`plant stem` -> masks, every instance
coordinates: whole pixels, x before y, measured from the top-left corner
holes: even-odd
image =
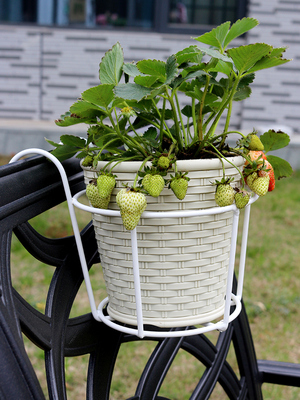
[[[179,116],[181,124],[183,134],[184,138],[184,144],[186,148],[188,144],[186,133],[186,132],[183,121],[182,116],[181,109],[180,111],[180,106],[177,94],[177,90],[175,90],[174,93],[177,109]]]
[[[206,82],[202,98],[201,98],[199,114],[198,123],[198,138],[200,143],[203,139],[203,116],[202,114],[205,100],[206,94],[208,90],[210,80],[210,76],[208,75],[206,75]]]
[[[148,161],[152,158],[152,156],[148,156],[142,163],[137,174],[136,175],[134,180],[133,187],[134,189],[136,186],[136,185],[139,175],[138,173],[142,170],[147,162]]]
[[[172,96],[171,97],[167,91],[166,91],[168,98],[170,104],[173,112],[173,117],[175,125],[176,130],[177,142],[181,150],[183,148],[182,143],[182,138],[180,134],[180,129],[179,122],[178,122],[176,109]]]
[[[160,126],[162,126],[162,122],[170,136],[172,136],[168,126],[164,118],[165,104],[163,107],[163,117],[162,115],[157,107],[157,105],[153,99],[152,98],[152,102],[155,109],[158,115],[161,122]],[[164,96],[161,96],[165,102],[168,99]],[[162,129],[161,127],[160,129]]]
[[[211,137],[214,133],[220,119],[224,111],[227,106],[232,100],[239,82],[239,78],[238,76],[236,80],[234,83],[233,87],[229,96],[224,102],[221,106],[220,110],[219,110],[213,123],[208,132],[208,137]]]
[[[240,170],[235,164],[230,161],[221,153],[219,151],[212,143],[209,143],[212,148],[213,146],[214,151],[216,151],[216,152],[221,158],[225,160],[235,168],[236,168],[240,175],[241,175],[242,181],[243,182],[244,182],[244,178],[241,171]],[[224,167],[224,164],[223,165]],[[244,184],[243,185],[244,187]]]
[[[195,103],[195,98],[192,98],[192,116],[193,122],[194,132],[194,136],[197,131],[197,123],[196,118]]]

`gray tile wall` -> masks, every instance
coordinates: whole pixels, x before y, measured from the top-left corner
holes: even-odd
[[[260,25],[253,32],[248,35],[247,40],[250,44],[256,41],[268,43],[276,47],[288,47],[285,54],[286,58],[294,60],[282,66],[257,73],[253,89],[252,96],[244,102],[242,113],[242,128],[247,129],[269,126],[286,126],[292,128],[294,133],[300,133],[300,1],[296,0],[263,0],[255,1],[250,1],[249,16],[256,18],[260,21]]]
[[[139,32],[129,32],[87,29],[65,29],[37,27],[0,25],[0,118],[17,119],[54,120],[66,111],[85,89],[98,84],[98,65],[105,52],[118,40],[123,47],[126,61],[138,60],[146,57],[164,60],[171,54],[194,42],[188,35],[173,35]],[[296,133],[300,133],[300,0],[250,0],[249,15],[258,19],[261,24],[247,38],[248,42],[262,41],[277,46],[289,46],[285,56],[294,60],[290,63],[270,70],[258,72],[253,88],[253,93],[251,98],[242,103],[235,103],[232,124],[234,128],[249,129],[265,126],[289,126]]]

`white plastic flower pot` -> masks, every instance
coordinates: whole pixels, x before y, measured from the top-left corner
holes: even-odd
[[[161,327],[179,327],[207,323],[224,315],[224,309],[232,226],[233,210],[222,214],[193,217],[165,218],[141,218],[137,229],[138,251],[143,317],[144,323]],[[101,215],[94,213],[93,220],[109,300],[108,313],[115,320],[132,325],[137,324],[130,232],[123,227],[121,217]],[[147,211],[169,211],[205,209],[216,206],[214,198],[215,186],[211,183],[223,177],[222,163],[217,158],[208,160],[177,161],[178,171],[187,171],[190,179],[188,191],[184,200],[178,200],[170,189],[165,188],[158,198],[147,196]],[[122,162],[113,169],[117,183],[112,195],[109,208],[117,210],[116,195],[123,185],[132,183],[141,164],[140,162]],[[225,161],[226,177],[234,177],[233,186],[238,186],[241,178],[236,168]],[[83,167],[86,184],[97,175],[97,171]],[[240,168],[244,162],[243,157],[233,157],[228,160]],[[107,163],[99,162],[98,169],[103,168]]]

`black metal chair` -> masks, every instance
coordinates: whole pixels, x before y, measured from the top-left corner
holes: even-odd
[[[25,349],[21,331],[45,352],[45,361],[49,395],[50,399],[63,400],[67,398],[65,381],[64,358],[89,354],[89,360],[86,395],[87,399],[108,400],[112,376],[119,350],[123,343],[142,339],[115,331],[96,321],[88,314],[73,318],[69,317],[71,308],[83,278],[73,237],[52,240],[42,236],[33,229],[27,221],[35,216],[64,201],[65,197],[59,174],[52,163],[39,156],[0,167],[0,341],[0,399],[16,400],[27,399],[44,399],[45,397]],[[221,385],[229,398],[234,400],[251,399],[263,399],[261,385],[266,382],[300,387],[300,365],[296,364],[257,360],[245,308],[243,307],[241,314],[233,321],[225,332],[219,333],[217,343],[213,344],[204,334],[182,338],[153,339],[157,344],[144,368],[135,392],[129,400],[169,400],[159,395],[160,388],[179,350],[186,351],[206,367],[198,383],[190,394],[190,399],[196,400],[208,399],[214,390],[217,381]],[[12,286],[10,268],[11,237],[13,232],[28,251],[36,258],[44,263],[55,267],[52,281],[49,289],[45,314],[38,311],[27,302]],[[63,162],[73,194],[84,188],[83,176],[77,159]],[[89,267],[99,261],[93,228],[90,223],[82,232],[82,238]],[[231,342],[234,348],[239,374],[234,373],[233,369],[226,359]]]

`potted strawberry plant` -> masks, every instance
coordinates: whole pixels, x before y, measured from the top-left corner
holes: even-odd
[[[196,38],[196,43],[168,57],[166,61],[151,59],[126,64],[121,46],[118,42],[101,59],[99,71],[100,85],[86,90],[67,112],[56,121],[57,125],[64,127],[80,123],[88,124],[86,139],[70,135],[61,135],[61,143],[50,142],[55,148],[52,153],[62,160],[72,156],[81,157],[87,188],[86,193],[94,210],[93,218],[109,299],[108,313],[116,320],[131,324],[136,322],[131,259],[130,231],[137,228],[144,317],[146,323],[168,327],[205,323],[221,316],[224,311],[224,288],[226,284],[231,232],[232,211],[217,215],[170,218],[143,218],[143,211],[169,211],[206,209],[218,206],[223,207],[235,203],[238,209],[246,206],[253,192],[262,197],[275,188],[275,180],[291,174],[291,167],[286,161],[266,153],[286,146],[289,142],[288,134],[271,130],[258,137],[255,131],[246,134],[230,129],[231,112],[235,102],[244,100],[251,95],[251,84],[260,70],[281,65],[289,61],[283,58],[284,48],[276,48],[264,43],[258,43],[228,48],[232,41],[256,26],[259,22],[252,18],[245,18],[232,24],[227,22]],[[95,210],[107,209],[120,210],[119,217],[106,216]],[[234,134],[240,136],[236,146],[230,148],[225,139]],[[183,95],[188,105],[181,106],[180,100]],[[223,115],[226,119],[221,128],[220,120]]]

